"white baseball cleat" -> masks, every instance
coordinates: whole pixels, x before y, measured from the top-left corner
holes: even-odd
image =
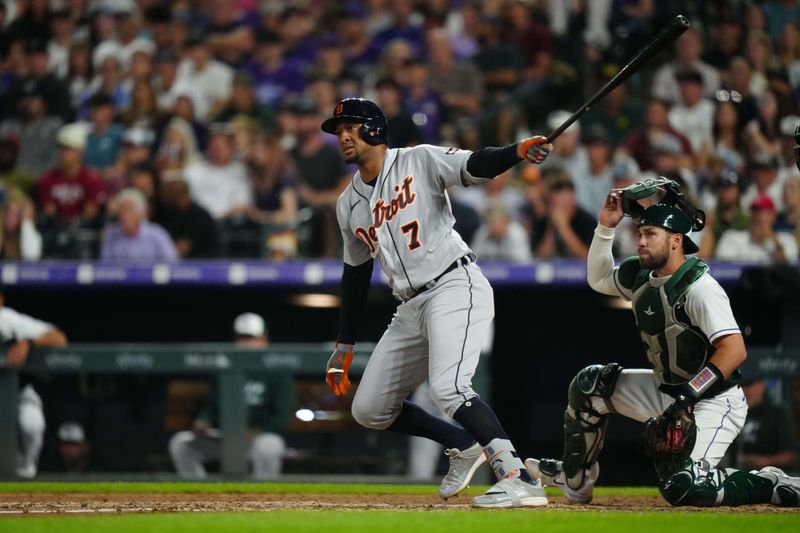
[[[599,463],[595,462],[589,469],[585,470],[583,480],[580,487],[576,489],[571,488],[566,482],[566,478],[563,469],[563,462],[555,459],[539,459],[529,458],[524,461],[525,466],[532,478],[541,480],[543,485],[557,487],[562,490],[569,501],[584,504],[591,502],[593,498],[593,487],[599,475]]]
[[[539,481],[535,480],[531,483],[525,482],[518,477],[501,479],[483,495],[473,498],[472,506],[482,508],[511,508],[544,506],[548,504],[544,489]]]
[[[771,502],[774,505],[782,507],[800,507],[800,478],[788,476],[784,471],[779,468],[772,466],[767,466],[756,472],[751,472],[760,477],[766,478],[773,482],[773,494]]]
[[[439,495],[442,499],[447,499],[458,494],[468,486],[474,474],[486,461],[482,446],[477,441],[474,445],[462,451],[456,448],[446,449],[445,453],[449,458],[449,469],[447,473],[440,484]]]

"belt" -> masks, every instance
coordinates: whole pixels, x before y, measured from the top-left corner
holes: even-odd
[[[462,265],[467,265],[476,260],[475,254],[470,253],[457,259],[442,272],[430,281],[418,289],[416,291],[412,296],[403,300],[403,304],[418,295],[436,286],[439,280],[444,276]]]

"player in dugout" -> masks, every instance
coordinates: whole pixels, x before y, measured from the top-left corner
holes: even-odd
[[[474,254],[453,229],[454,220],[446,187],[480,185],[523,160],[540,164],[553,148],[541,135],[506,146],[472,151],[426,145],[395,149],[388,148],[389,133],[386,117],[375,103],[359,98],[349,98],[337,103],[332,116],[323,122],[322,130],[337,137],[345,162],[358,165],[358,171],[337,201],[337,215],[344,243],[341,316],[337,346],[327,365],[327,381],[335,395],[345,396],[350,386],[348,371],[353,355],[356,328],[367,299],[374,262],[379,262],[399,303],[396,314],[371,355],[353,400],[352,413],[357,422],[368,428],[430,438],[444,445],[451,464],[438,493],[445,500],[465,489],[476,470],[488,460],[498,481],[483,495],[474,498],[471,504],[482,509],[547,505],[547,499],[541,485],[529,475],[492,409],[473,390],[471,382],[494,313],[492,288],[476,264]],[[461,426],[434,416],[407,399],[414,390],[428,378],[433,401]]]
[[[687,203],[676,182],[659,177],[608,193],[588,255],[588,282],[595,291],[631,301],[635,319],[652,369],[624,369],[616,363],[591,365],[580,371],[570,383],[564,422],[564,450],[561,460],[527,458],[525,462],[531,476],[550,486],[560,487],[570,502],[590,503],[599,473],[598,457],[603,446],[609,413],[617,413],[645,424],[643,439],[645,451],[654,459],[660,493],[671,505],[704,507],[767,504],[785,507],[800,507],[800,478],[790,477],[776,467],[768,466],[748,472],[717,466],[745,422],[748,408],[740,385],[742,377],[739,368],[746,356],[746,347],[725,292],[708,272],[709,266],[697,257],[686,258],[699,250],[688,234],[703,229],[705,214]],[[613,231],[626,213],[639,221],[638,257],[631,257],[615,267],[612,255]],[[650,202],[646,208],[639,201]]]

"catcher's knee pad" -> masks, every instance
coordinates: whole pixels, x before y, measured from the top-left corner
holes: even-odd
[[[698,475],[699,473],[692,464],[690,460],[686,460],[684,467],[668,476],[659,482],[659,491],[664,499],[673,506],[687,506],[710,507],[716,504],[719,490],[712,477],[705,475]]]
[[[748,472],[725,468],[711,469],[703,466],[702,462],[693,462],[689,459],[684,462],[682,468],[659,482],[659,490],[666,501],[675,506],[695,506],[699,507],[748,505],[770,503],[773,495],[774,484],[770,479]]]
[[[565,441],[563,459],[563,467],[567,477],[573,477],[596,462],[603,443],[607,421],[608,410],[606,401],[612,394],[618,377],[623,368],[614,362],[606,365],[591,365],[581,370],[570,383],[568,394],[568,405],[564,419]],[[602,412],[598,410],[602,406]]]

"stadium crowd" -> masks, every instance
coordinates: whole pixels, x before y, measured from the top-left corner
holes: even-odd
[[[680,182],[686,195],[708,212],[708,225],[696,239],[702,257],[770,263],[797,260],[800,235],[800,177],[794,164],[792,133],[800,120],[800,8],[794,0],[741,1],[569,0],[372,0],[343,3],[318,0],[13,0],[0,3],[0,259],[32,261],[55,258],[150,261],[224,257],[334,257],[340,249],[333,208],[354,170],[345,165],[333,138],[318,128],[340,98],[363,95],[379,103],[388,118],[392,148],[426,143],[467,148],[507,144],[534,133],[548,133],[619,69],[660,28],[680,12],[693,24],[671,49],[596,106],[557,140],[554,152],[541,169],[520,165],[484,186],[450,191],[458,230],[480,257],[523,261],[543,257],[585,257],[605,193],[650,176],[663,175]],[[615,251],[619,257],[636,254],[635,227],[618,234]]]

